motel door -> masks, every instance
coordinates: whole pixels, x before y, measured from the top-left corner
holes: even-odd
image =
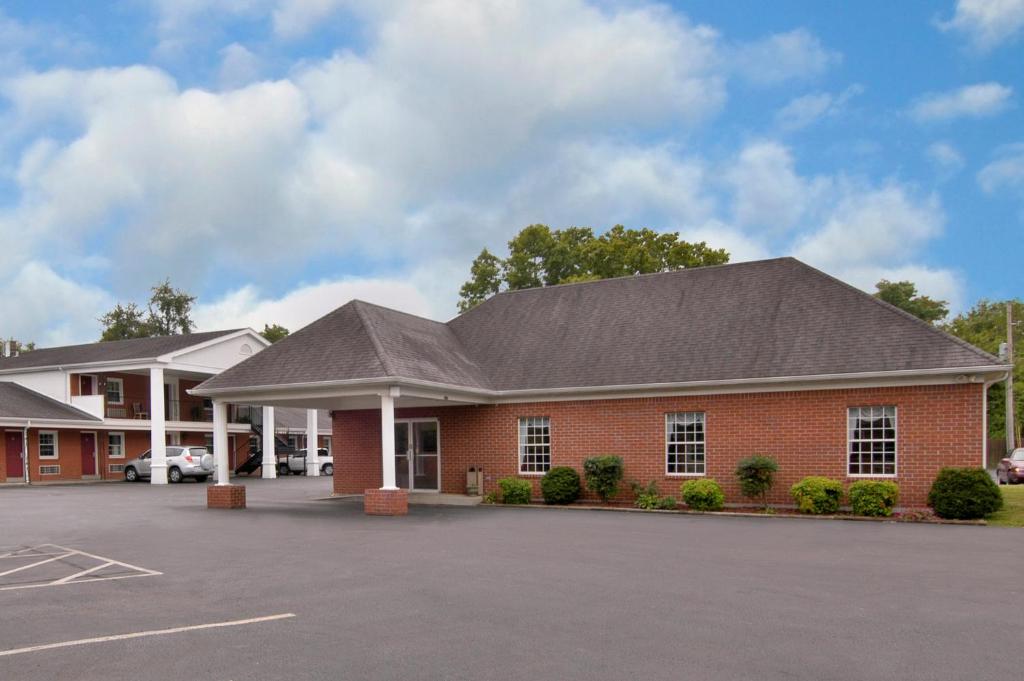
[[[83,477],[95,476],[97,474],[96,455],[96,437],[95,433],[81,433],[81,468]]]
[[[412,491],[439,491],[439,425],[437,420],[415,420],[395,421],[395,449],[396,485],[400,488]]]
[[[6,475],[8,479],[23,479],[24,473],[22,458],[22,433],[17,431],[6,431],[5,436],[5,449]]]

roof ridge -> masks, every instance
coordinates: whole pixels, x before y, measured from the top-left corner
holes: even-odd
[[[867,298],[874,303],[915,323],[947,340],[952,341],[988,360],[994,360],[996,364],[1004,364],[999,358],[950,333],[927,322],[910,313],[875,296],[865,291],[812,266],[796,258],[791,258],[792,261],[817,274],[830,280]]]
[[[389,360],[372,322],[366,314],[362,307],[366,302],[354,298],[351,302],[356,313],[366,330],[378,360],[387,376],[395,376],[396,373]]]
[[[356,298],[354,298],[349,302],[359,303],[363,306],[366,306],[409,317],[420,320],[425,321],[444,326],[447,326],[446,322],[443,322],[419,315],[389,307],[375,303]]]
[[[589,280],[537,286],[525,288],[501,290],[453,318],[449,322],[462,317],[478,309],[488,302],[502,295],[547,290],[557,288],[576,286],[595,285],[626,280],[633,280],[652,277],[723,268],[745,266],[790,260],[797,260],[791,256],[778,256],[780,257],[724,263],[713,265],[703,265],[656,272],[641,273]]]
[[[246,326],[233,329],[202,331],[191,332],[184,334],[173,334],[135,338],[120,339],[109,341],[98,341],[86,343],[80,343],[57,346],[40,347],[29,352],[38,352],[58,350],[64,350],[72,348],[81,348],[98,345],[109,346],[116,344],[124,344],[157,339],[217,334],[218,335],[225,335],[236,332],[246,330]]]

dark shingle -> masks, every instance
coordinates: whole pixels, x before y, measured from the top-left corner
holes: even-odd
[[[233,333],[239,330],[224,330],[169,336],[102,342],[78,345],[39,349],[24,353],[16,357],[0,358],[0,371],[16,369],[51,367],[101,362],[145,360],[154,358]]]
[[[87,413],[34,391],[15,383],[0,381],[0,418],[47,420],[98,421],[99,419]]]
[[[871,296],[791,258],[776,259],[501,293],[445,325],[355,300],[246,361],[205,382],[202,387],[223,388],[389,377],[415,379],[497,391],[633,385],[980,367],[999,364],[999,360]]]

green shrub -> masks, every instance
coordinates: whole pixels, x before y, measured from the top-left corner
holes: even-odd
[[[528,481],[513,477],[507,477],[499,480],[498,483],[501,490],[501,502],[505,504],[527,504],[531,501],[532,487]]]
[[[792,486],[790,492],[796,503],[798,510],[803,513],[814,514],[834,514],[838,511],[845,491],[841,482],[826,477],[816,476],[808,476]]]
[[[742,494],[749,498],[761,497],[763,507],[767,505],[767,495],[774,483],[774,475],[778,468],[776,461],[770,457],[761,455],[755,455],[739,461],[735,473],[740,485]]]
[[[498,503],[497,495],[493,492],[489,492],[483,496],[481,503],[490,505]]]
[[[677,507],[677,500],[671,496],[660,496],[656,481],[651,481],[648,485],[644,486],[637,482],[632,482],[631,487],[635,498],[634,503],[635,507],[646,510],[671,510]]]
[[[950,519],[979,519],[1002,508],[1003,500],[1001,492],[986,470],[979,468],[943,468],[939,473],[930,490],[928,497],[928,503],[939,517]]]
[[[585,459],[583,466],[587,488],[596,493],[602,500],[606,502],[617,493],[623,476],[624,466],[622,457],[613,455],[604,455]]]
[[[541,479],[540,487],[546,504],[571,504],[579,498],[581,490],[580,476],[572,467],[552,467]]]
[[[891,516],[899,497],[899,488],[897,484],[891,481],[861,480],[850,485],[848,494],[853,513],[857,515],[881,517]]]
[[[684,502],[690,509],[701,511],[720,511],[724,506],[725,496],[720,486],[715,480],[709,478],[690,480],[681,485],[681,495]]]

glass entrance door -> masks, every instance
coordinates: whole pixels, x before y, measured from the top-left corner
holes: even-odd
[[[395,426],[395,450],[396,484],[399,488],[422,491],[439,491],[439,454],[438,421],[396,421]]]

